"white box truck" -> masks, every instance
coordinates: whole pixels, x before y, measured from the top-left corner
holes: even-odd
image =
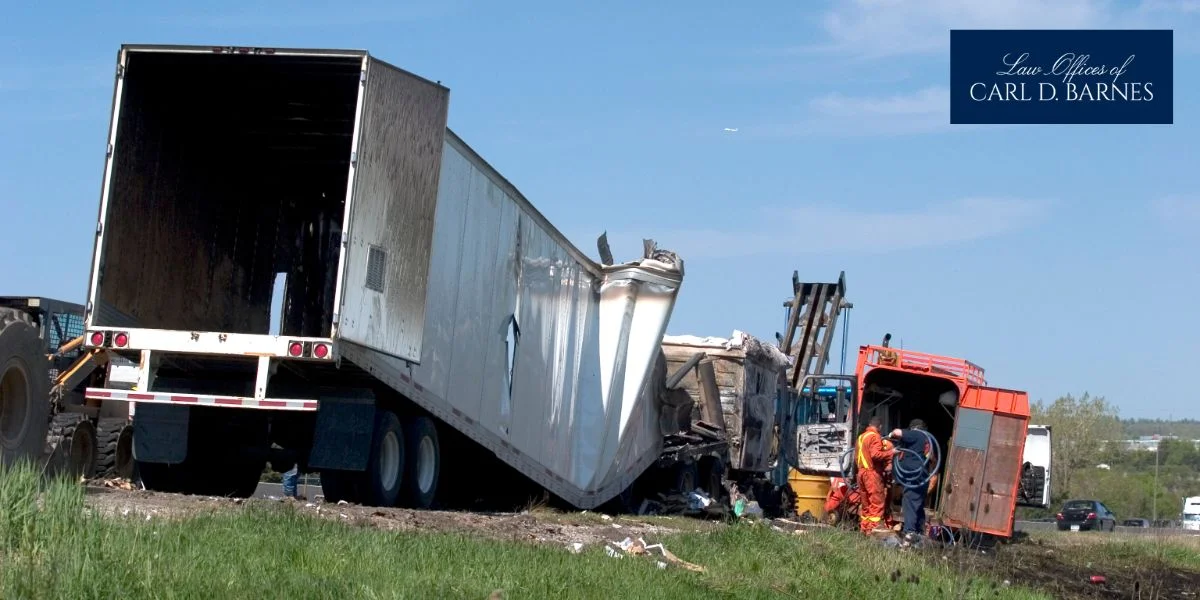
[[[1200,532],[1200,496],[1192,496],[1183,498],[1183,507],[1181,513],[1181,517],[1182,529],[1189,531],[1195,531]]]
[[[660,344],[683,277],[682,260],[648,242],[642,259],[623,264],[597,264],[570,243],[504,178],[447,127],[448,89],[380,61],[363,51],[124,45],[119,57],[85,320],[87,345],[138,361],[136,381],[87,388],[87,398],[131,403],[137,476],[148,489],[227,495],[252,493],[267,460],[295,461],[306,471],[319,471],[326,498],[376,505],[431,506],[443,481],[463,473],[444,469],[445,458],[470,446],[481,447],[574,506],[590,509],[620,494],[659,457],[663,444],[657,410],[662,382]]]

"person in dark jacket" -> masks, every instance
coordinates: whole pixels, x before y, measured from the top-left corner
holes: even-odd
[[[913,419],[906,430],[896,429],[888,436],[895,440],[900,455],[899,468],[907,473],[922,472],[926,467],[924,459],[927,459],[931,450],[927,437],[922,432],[927,431],[925,423],[920,419]],[[913,488],[905,484],[902,497],[903,525],[902,532],[906,541],[910,542],[923,532],[925,520],[925,505],[928,489],[926,484]]]

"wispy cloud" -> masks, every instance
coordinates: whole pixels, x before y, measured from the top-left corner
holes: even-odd
[[[781,54],[835,54],[848,59],[872,59],[943,52],[949,47],[949,29],[979,28],[1066,29],[1113,27],[1122,28],[1145,26],[1155,22],[1152,12],[1200,10],[1200,0],[1145,0],[1133,5],[1112,0],[992,0],[976,2],[957,0],[838,0],[821,16],[820,25],[827,38],[817,44],[778,49]]]
[[[1192,225],[1200,223],[1200,195],[1181,195],[1175,194],[1156,199],[1151,202],[1151,209],[1156,216],[1166,223],[1174,225]]]
[[[1049,203],[1019,198],[976,197],[929,205],[915,210],[899,211],[850,209],[826,204],[812,204],[796,208],[764,210],[758,221],[763,225],[742,229],[703,229],[647,230],[662,247],[677,251],[685,260],[700,258],[736,258],[767,254],[887,253],[918,248],[958,244],[1005,234],[1030,226],[1045,216]],[[634,233],[610,232],[608,238],[613,249],[639,248],[642,236]],[[783,244],[781,240],[793,239],[803,225],[805,244]],[[590,254],[594,254],[594,242],[581,247]],[[576,240],[594,240],[594,235],[572,236]],[[881,244],[863,244],[862,240],[880,240]]]
[[[352,4],[338,5],[334,3],[297,3],[282,11],[278,6],[248,6],[233,12],[221,13],[209,13],[164,17],[158,20],[164,24],[217,29],[280,29],[349,27],[376,24],[398,23],[438,18],[450,15],[461,9],[463,4],[462,0],[445,0],[436,2],[423,1],[402,3],[361,2]]]
[[[58,92],[78,90],[87,90],[112,86],[116,68],[116,53],[114,52],[109,61],[98,60],[39,64],[17,63],[0,64],[0,92]]]
[[[949,89],[941,86],[930,86],[915,91],[876,96],[855,96],[834,92],[811,99],[800,116],[792,119],[785,118],[745,128],[746,135],[757,137],[830,137],[886,136],[979,131],[983,126],[951,125],[949,119]]]

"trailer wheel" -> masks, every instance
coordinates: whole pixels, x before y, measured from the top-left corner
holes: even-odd
[[[28,314],[17,310],[4,308],[0,310],[0,463],[7,467],[20,460],[37,461],[44,453],[50,417],[49,389],[49,366],[42,341]]]
[[[441,448],[436,425],[432,419],[423,416],[405,418],[404,431],[406,445],[405,454],[405,468],[400,502],[407,507],[426,509],[432,507],[436,499],[442,462]]]
[[[135,460],[132,480],[146,490],[167,493],[179,492],[181,488],[179,471],[182,469],[182,465],[177,465],[139,461]]]
[[[322,494],[326,503],[337,503],[343,501],[356,504],[362,501],[357,489],[358,477],[362,474],[352,471],[324,469],[319,471],[319,477]]]
[[[363,474],[363,500],[365,504],[375,506],[395,506],[398,501],[404,477],[405,453],[405,438],[401,424],[395,413],[389,410],[378,409],[376,413],[374,432],[370,456],[366,470]]]
[[[701,459],[700,464],[700,480],[703,490],[715,501],[720,502],[725,495],[724,482],[726,475],[726,467],[724,462],[719,456],[706,456]]]
[[[694,460],[686,460],[678,463],[675,468],[675,480],[674,491],[685,495],[696,489],[700,480],[698,467]]]

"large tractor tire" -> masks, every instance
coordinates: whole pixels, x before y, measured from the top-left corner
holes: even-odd
[[[92,477],[95,471],[97,462],[97,435],[95,427],[85,415],[77,413],[62,413],[55,416],[51,424],[47,441],[52,453],[50,460],[54,472],[75,479],[82,477]]]
[[[132,427],[126,418],[102,418],[98,420],[97,429],[97,459],[96,472],[98,476],[107,477],[113,476],[126,479],[132,479],[134,475],[134,460],[132,454]]]
[[[29,316],[24,312],[7,308],[0,308],[0,463],[7,467],[19,461],[36,462],[42,458],[45,448],[50,416],[49,391],[49,364],[43,343]]]

